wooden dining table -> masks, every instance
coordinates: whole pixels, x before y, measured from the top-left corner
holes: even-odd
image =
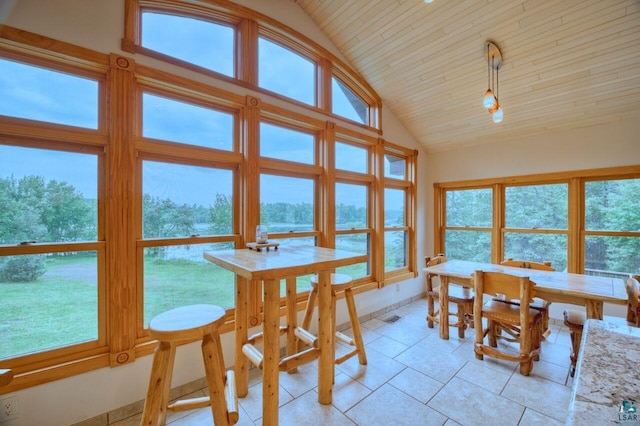
[[[332,314],[330,279],[332,272],[335,268],[368,261],[368,255],[314,246],[281,246],[277,249],[263,250],[238,249],[204,252],[204,258],[236,274],[235,341],[235,370],[238,397],[245,397],[248,392],[248,358],[259,362],[262,368],[263,408],[262,425],[277,425],[279,400],[279,370],[290,370],[289,366],[282,366],[280,355],[280,279],[288,279],[286,303],[288,312],[287,319],[288,336],[292,336],[295,328],[295,288],[288,283],[295,283],[295,277],[311,274],[318,274],[318,340],[317,345],[318,371],[318,401],[322,404],[331,404],[335,365],[334,364],[335,351],[331,320]],[[248,328],[257,324],[249,324],[248,313],[249,288],[261,284],[263,292],[263,328],[262,333],[263,350],[260,354],[249,342]],[[295,354],[291,356],[291,366],[295,366]],[[288,351],[294,346],[288,338]]]
[[[439,276],[441,283],[439,295],[439,307],[440,311],[439,332],[440,338],[449,339],[449,316],[448,287],[450,283],[472,287],[472,274],[479,269],[486,272],[502,272],[518,276],[528,276],[535,284],[535,296],[551,302],[557,302],[585,306],[587,317],[591,319],[602,319],[604,302],[623,305],[628,302],[623,279],[563,272],[538,270],[505,266],[497,264],[459,260],[449,260],[437,265],[424,268],[424,272]]]

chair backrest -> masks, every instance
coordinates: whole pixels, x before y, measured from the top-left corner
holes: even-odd
[[[503,296],[508,300],[516,300],[520,301],[521,307],[528,311],[529,305],[534,296],[535,283],[530,281],[529,277],[522,277],[499,272],[490,272],[476,271],[473,277],[474,287],[476,295],[487,294],[491,296]],[[482,297],[476,296],[477,299]]]
[[[627,320],[635,324],[635,326],[640,327],[640,311],[639,307],[640,303],[640,284],[636,275],[627,279],[625,287],[626,287],[628,298],[628,305]]]
[[[434,266],[443,263],[447,261],[447,258],[442,254],[438,254],[432,258],[427,256],[425,258],[425,266],[428,267]],[[427,292],[433,290],[432,278],[436,275],[435,274],[427,273],[426,276],[426,287]]]
[[[427,256],[426,258],[425,256],[425,263],[426,267],[429,267],[446,262],[447,258],[443,255],[445,254],[438,254],[432,258]]]
[[[500,263],[502,265],[530,269],[552,271],[556,271],[551,265],[551,261],[536,262],[525,260],[516,260],[509,258]]]

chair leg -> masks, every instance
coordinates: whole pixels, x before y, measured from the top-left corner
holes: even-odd
[[[435,309],[434,298],[428,294],[427,295],[427,322],[428,328],[434,328],[434,322],[432,319],[435,315]]]
[[[352,289],[349,288],[345,290],[345,299],[347,306],[354,337],[355,345],[358,352],[358,357],[360,365],[366,365],[367,361],[365,349],[358,317],[357,313],[353,294]]]
[[[466,311],[464,303],[458,303],[458,308],[457,306],[458,312],[458,336],[460,339],[464,339],[465,335],[466,323]]]
[[[216,331],[214,335],[204,335],[202,343],[202,353],[205,366],[206,377],[210,395],[210,403],[215,425],[230,425],[226,410],[227,406],[225,396],[225,390],[223,374],[225,370],[224,363],[221,363],[221,358],[222,348],[220,343],[219,336]]]
[[[154,426],[160,424],[165,424],[168,401],[175,355],[175,343],[171,342],[159,342],[154,354],[148,390],[144,405],[143,414],[141,425]]]
[[[303,320],[302,324],[302,328],[308,331],[310,326],[315,306],[317,294],[316,288],[312,287],[309,292],[308,299]],[[298,350],[299,352],[303,350],[303,342],[298,339]]]

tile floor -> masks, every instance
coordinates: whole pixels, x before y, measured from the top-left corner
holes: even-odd
[[[473,351],[473,330],[466,330],[466,339],[458,339],[456,330],[452,329],[449,341],[438,338],[437,326],[431,330],[425,323],[426,302],[422,299],[361,323],[369,365],[361,366],[356,356],[336,367],[336,373],[332,405],[322,405],[317,402],[317,366],[315,362],[300,367],[297,374],[280,373],[280,408],[279,417],[281,425],[514,425],[562,425],[568,412],[572,381],[568,375],[570,338],[567,328],[555,319],[551,325],[552,333],[543,344],[540,362],[536,362],[530,377],[519,375],[517,364],[485,357],[484,361],[476,360]],[[261,425],[261,379],[256,369],[251,369],[249,396],[240,399],[240,425]],[[213,424],[209,407],[189,412],[169,413],[167,424],[174,426]],[[137,425],[141,421],[139,414],[111,424],[120,426]],[[395,322],[384,321],[398,316]],[[337,345],[337,352],[346,349]],[[201,389],[195,395],[205,395]]]

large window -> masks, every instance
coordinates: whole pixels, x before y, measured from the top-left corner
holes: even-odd
[[[202,19],[155,12],[146,11],[142,13],[141,26],[141,46],[189,63],[229,76],[234,76],[235,47],[235,33],[232,27]]]
[[[258,48],[259,55],[258,60],[259,86],[274,92],[284,95],[301,102],[311,105],[315,105],[315,82],[316,68],[313,62],[299,54],[260,36]]]
[[[476,181],[437,183],[435,187],[437,195],[436,215],[440,238],[435,239],[435,249],[453,258],[498,263],[507,258],[521,259],[541,262],[550,261],[555,270],[624,278],[630,274],[640,274],[640,203],[637,196],[640,190],[640,171],[635,167],[622,167],[612,169],[579,171]]]
[[[415,153],[389,145],[385,149],[382,159],[384,175],[384,263],[385,272],[390,273],[390,276],[408,271],[415,267],[415,249],[414,245],[415,219]]]
[[[493,215],[492,211],[493,193],[492,188],[480,188],[482,189],[450,190],[446,191],[445,205],[446,211],[446,225],[444,229],[445,252],[447,256],[451,258],[487,262],[491,260],[491,230],[493,223]]]
[[[0,145],[0,204],[2,208],[0,223],[0,245],[6,245],[0,256],[0,285],[2,296],[0,307],[0,360],[92,341],[94,346],[105,331],[100,329],[98,297],[101,291],[98,274],[101,253],[96,250],[95,243],[98,237],[98,155],[94,154],[37,149]]]
[[[585,182],[585,272],[589,274],[615,276],[625,276],[629,274],[640,274],[640,178],[634,179],[589,181]]]
[[[568,205],[568,184],[557,184],[512,186],[505,187],[505,211],[504,258],[523,259],[539,262],[550,261],[555,270],[566,270],[567,263]]]
[[[415,276],[415,152],[379,139],[380,99],[359,76],[321,47],[256,12],[228,3],[125,0],[124,56],[97,52],[23,31],[3,31],[0,46],[0,285],[0,368],[14,368],[21,376],[9,386],[16,390],[97,368],[124,365],[153,351],[147,328],[150,318],[173,307],[196,303],[212,303],[225,307],[233,319],[236,275],[205,260],[202,252],[244,247],[255,238],[256,224],[266,224],[270,239],[284,245],[318,245],[369,254],[366,262],[339,269],[353,276],[360,292]],[[253,285],[249,316],[261,318],[260,289]],[[302,307],[309,285],[309,277],[298,277],[298,300]],[[339,115],[332,93],[353,110]],[[333,75],[337,89],[331,90],[328,77]],[[232,330],[232,324],[224,324],[222,331]]]
[[[94,129],[98,129],[98,101],[99,91],[98,81],[80,76],[0,58],[0,115],[15,117]]]

